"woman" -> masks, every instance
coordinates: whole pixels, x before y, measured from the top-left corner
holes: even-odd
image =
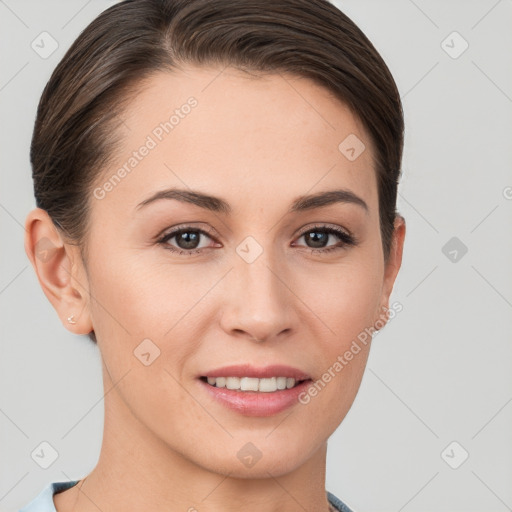
[[[406,222],[395,210],[403,141],[403,116],[396,84],[377,51],[352,21],[326,0],[186,0],[126,0],[106,10],[83,31],[59,64],[42,94],[30,148],[37,208],[27,216],[25,248],[44,291],[69,332],[88,335],[101,351],[105,397],[105,421],[102,447],[97,466],[80,481],[52,482],[23,511],[54,510],[61,512],[163,510],[351,511],[349,507],[325,488],[326,443],[348,412],[359,388],[374,332],[383,327],[390,316],[389,299],[401,262]]]

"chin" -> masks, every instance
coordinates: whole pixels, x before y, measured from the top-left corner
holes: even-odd
[[[228,446],[224,446],[224,452],[214,449],[201,451],[210,454],[207,461],[197,461],[207,470],[227,476],[243,479],[264,479],[269,478],[269,474],[275,477],[282,476],[294,471],[305,463],[320,447],[311,444],[308,449],[304,441],[290,434],[287,440],[296,439],[295,443],[283,444],[281,439],[276,443],[264,438],[269,435],[265,432],[260,441],[255,434],[247,441],[231,440]]]

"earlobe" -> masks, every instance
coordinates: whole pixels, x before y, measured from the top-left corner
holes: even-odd
[[[77,247],[66,243],[64,239],[45,210],[36,208],[28,214],[25,224],[25,251],[35,271],[42,290],[57,312],[64,326],[70,331],[76,334],[88,334],[92,329],[88,305],[88,285],[85,273],[81,271],[83,264]]]

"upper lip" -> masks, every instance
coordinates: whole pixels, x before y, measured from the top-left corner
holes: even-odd
[[[284,365],[271,365],[263,367],[257,367],[247,364],[242,364],[240,365],[236,365],[226,366],[207,371],[203,376],[206,377],[246,377],[259,378],[282,377],[294,378],[296,380],[305,380],[310,379],[310,376],[306,373],[296,368]]]

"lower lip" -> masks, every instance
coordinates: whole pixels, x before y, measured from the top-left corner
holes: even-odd
[[[298,402],[298,397],[300,393],[306,390],[312,381],[306,380],[300,383],[293,388],[271,392],[240,391],[223,388],[218,388],[207,383],[200,379],[198,380],[210,396],[227,407],[238,412],[246,416],[258,416],[263,417],[277,414],[287,409]]]

